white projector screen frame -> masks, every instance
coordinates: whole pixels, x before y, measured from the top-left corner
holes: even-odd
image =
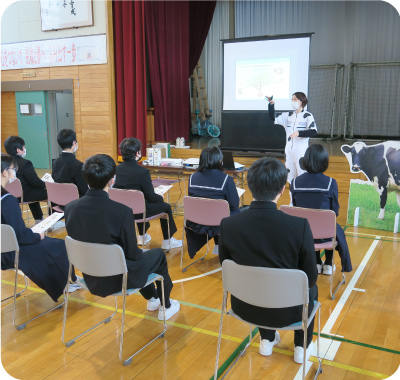
[[[302,34],[300,35],[288,35],[264,37],[247,38],[223,41],[224,53],[223,76],[223,111],[267,111],[267,102],[264,97],[274,95],[276,110],[290,110],[292,93],[299,91],[308,94],[308,87],[310,43],[311,34]]]

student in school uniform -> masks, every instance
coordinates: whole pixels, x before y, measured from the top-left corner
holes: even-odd
[[[19,261],[18,267],[26,276],[49,295],[53,301],[57,302],[58,298],[62,295],[68,279],[69,264],[64,240],[47,237],[42,233],[34,233],[31,229],[26,227],[21,215],[21,211],[18,200],[4,189],[8,183],[15,181],[17,168],[16,163],[12,156],[6,155],[1,155],[1,223],[11,226],[14,229],[20,250]],[[4,270],[14,268],[15,262],[15,251],[1,254],[1,269]],[[77,282],[69,284],[69,292],[73,292],[82,288]],[[73,281],[77,281],[77,277],[73,271],[72,276]]]
[[[169,245],[168,232],[168,223],[166,219],[160,219],[161,226],[163,237],[161,248],[167,250],[173,248],[178,248],[182,246],[182,240],[178,240],[172,237],[177,231],[170,204],[166,203],[161,195],[156,194],[153,187],[150,172],[147,168],[139,165],[138,162],[141,158],[141,140],[132,137],[126,138],[119,145],[120,151],[124,162],[117,166],[115,188],[138,190],[142,192],[145,198],[146,216],[148,217],[162,213],[167,213],[169,217],[169,227],[171,239]],[[147,232],[150,225],[147,221],[143,227],[143,223],[137,223],[139,233],[138,244],[140,245],[149,243],[152,237]],[[143,215],[135,215],[135,219],[141,219]]]
[[[239,213],[239,198],[233,178],[224,173],[222,165],[223,156],[221,150],[217,147],[209,147],[203,149],[200,156],[199,165],[197,172],[191,175],[189,181],[188,193],[190,196],[214,199],[224,199],[229,203],[230,213],[232,215]],[[189,256],[193,258],[196,253],[206,244],[207,238],[206,233],[209,238],[214,238],[215,245],[213,249],[213,254],[218,254],[218,238],[220,226],[207,226],[199,225],[190,221],[187,221],[186,235],[187,239]]]
[[[45,183],[38,176],[31,161],[24,158],[27,152],[24,140],[18,136],[11,136],[5,140],[4,145],[6,152],[15,159],[16,165],[18,169],[17,172],[17,178],[20,180],[23,192],[23,200],[26,202],[33,202],[28,205],[37,224],[43,219],[43,213],[39,201],[47,201],[47,193]]]
[[[329,155],[326,149],[320,144],[313,144],[306,150],[305,155],[301,162],[301,164],[306,172],[293,180],[291,184],[290,190],[292,194],[293,206],[308,208],[333,210],[339,216],[338,189],[336,180],[323,174],[327,170],[329,163]],[[337,250],[341,259],[342,272],[352,272],[352,267],[349,250],[343,229],[337,224],[336,230]],[[325,250],[325,261],[321,261],[320,252],[316,252],[316,256],[318,273],[322,273],[326,275],[331,275],[335,268],[332,267],[333,250]]]
[[[87,184],[82,175],[82,162],[76,159],[75,154],[78,148],[76,133],[70,129],[62,129],[57,136],[58,143],[62,150],[61,156],[53,161],[52,170],[52,176],[55,182],[60,183],[72,183],[76,185],[78,189],[79,197],[81,197],[86,194],[88,188]]]
[[[83,175],[90,188],[84,196],[66,205],[65,212],[66,228],[69,236],[76,240],[90,243],[109,244],[117,244],[123,249],[128,270],[127,289],[142,288],[145,284],[150,273],[156,273],[162,275],[164,279],[165,295],[166,319],[170,318],[179,311],[180,305],[178,301],[170,299],[170,295],[173,285],[168,272],[167,258],[161,248],[152,249],[144,252],[138,247],[135,232],[134,217],[130,208],[109,198],[108,191],[109,187],[113,185],[116,172],[116,166],[114,161],[110,156],[103,154],[98,154],[87,159],[83,166]],[[122,283],[122,276],[96,277],[83,273],[85,282],[92,293],[102,297],[121,291]],[[140,290],[143,297],[148,300],[147,307],[149,311],[158,311],[158,319],[163,321],[163,312],[161,283],[157,280],[157,290],[153,283]]]

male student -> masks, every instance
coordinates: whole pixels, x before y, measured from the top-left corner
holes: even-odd
[[[19,136],[11,136],[5,140],[4,145],[6,152],[15,158],[18,169],[16,174],[21,183],[23,192],[23,198],[24,202],[34,202],[29,204],[29,206],[36,223],[40,222],[43,218],[43,213],[39,201],[47,201],[47,193],[45,184],[38,176],[31,161],[24,158],[26,155],[25,141]]]
[[[182,246],[182,240],[178,240],[172,237],[177,230],[173,217],[171,207],[168,203],[164,202],[163,197],[155,193],[153,187],[150,173],[148,169],[139,165],[138,162],[141,157],[141,140],[132,137],[124,139],[119,146],[121,153],[124,162],[117,166],[115,188],[139,190],[144,193],[146,209],[146,216],[149,217],[161,213],[167,213],[169,217],[169,226],[171,239],[171,243],[169,246],[168,233],[168,223],[166,219],[160,219],[161,227],[163,235],[163,241],[161,247],[163,249],[177,248]],[[146,233],[150,225],[147,221],[143,234],[143,223],[137,223],[140,235],[139,238],[139,244],[146,244],[151,241],[151,236]],[[143,215],[135,215],[138,220]]]
[[[88,186],[82,175],[82,162],[76,159],[75,154],[78,148],[78,145],[75,132],[70,129],[62,129],[57,136],[57,140],[62,150],[61,156],[53,161],[52,170],[52,176],[55,182],[60,183],[72,183],[76,185],[79,193],[79,197],[81,197],[88,191]]]
[[[249,209],[241,213],[222,220],[219,241],[219,256],[221,264],[226,259],[230,259],[239,264],[250,266],[276,268],[299,269],[305,272],[308,277],[309,287],[309,313],[311,313],[313,303],[317,298],[318,294],[316,282],[318,277],[314,247],[314,242],[309,224],[306,219],[290,216],[277,209],[277,202],[284,191],[287,178],[287,170],[281,162],[273,158],[262,158],[253,163],[248,172],[247,180],[253,199]],[[302,306],[280,309],[265,309],[248,304],[232,296],[231,301],[232,309],[240,316],[256,324],[267,326],[284,326],[300,321],[302,317]],[[273,346],[280,342],[279,332],[260,328],[261,341],[259,351],[261,355],[268,356],[272,354]],[[303,344],[304,334],[302,330],[296,330],[294,334],[294,361],[301,364],[303,360]],[[314,318],[307,330],[307,361],[314,348],[312,341]]]
[[[134,217],[130,208],[109,199],[108,192],[109,187],[113,184],[116,171],[115,161],[108,155],[98,154],[87,159],[83,166],[83,175],[90,188],[83,197],[66,205],[65,212],[66,228],[69,236],[76,240],[90,243],[111,244],[118,244],[124,250],[128,272],[127,288],[136,288],[144,286],[150,273],[156,273],[164,276],[166,317],[168,319],[179,311],[180,305],[178,301],[170,299],[170,295],[173,285],[168,272],[167,260],[162,249],[154,249],[144,252],[138,248],[135,233]],[[103,297],[122,290],[122,276],[94,277],[84,273],[85,282],[92,293]],[[160,283],[157,281],[157,291],[153,283],[139,291],[144,298],[148,300],[147,307],[149,311],[159,310],[158,319],[163,321],[163,310],[160,306],[162,295]]]

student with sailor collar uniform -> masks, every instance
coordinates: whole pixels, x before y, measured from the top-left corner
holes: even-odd
[[[288,170],[288,181],[290,184],[292,180],[305,172],[300,166],[299,161],[304,155],[309,143],[309,138],[317,136],[317,127],[313,115],[309,112],[304,110],[304,108],[307,104],[308,100],[305,94],[301,92],[297,92],[292,95],[292,107],[295,111],[285,112],[275,118],[274,100],[270,97],[266,97],[269,102],[268,109],[270,118],[275,121],[275,124],[280,124],[285,128],[286,134],[286,145],[285,150],[286,160],[285,165]]]

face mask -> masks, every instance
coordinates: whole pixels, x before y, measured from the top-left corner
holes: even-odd
[[[74,154],[78,149],[78,144],[77,143],[74,149],[73,152]]]
[[[291,105],[294,110],[296,110],[301,106],[301,102],[297,101],[293,101],[292,100]]]
[[[21,156],[23,159],[26,155],[26,149],[24,149],[23,154],[22,152]]]
[[[16,171],[11,169],[9,169],[8,172],[9,174],[8,178],[8,182],[11,183],[15,181],[16,179]],[[10,177],[10,175],[12,172],[13,174]]]
[[[10,184],[16,180],[16,177],[12,178],[9,178],[9,181],[8,181]]]
[[[114,176],[109,182],[109,187],[112,188],[113,188],[114,185],[116,180],[116,176]]]

